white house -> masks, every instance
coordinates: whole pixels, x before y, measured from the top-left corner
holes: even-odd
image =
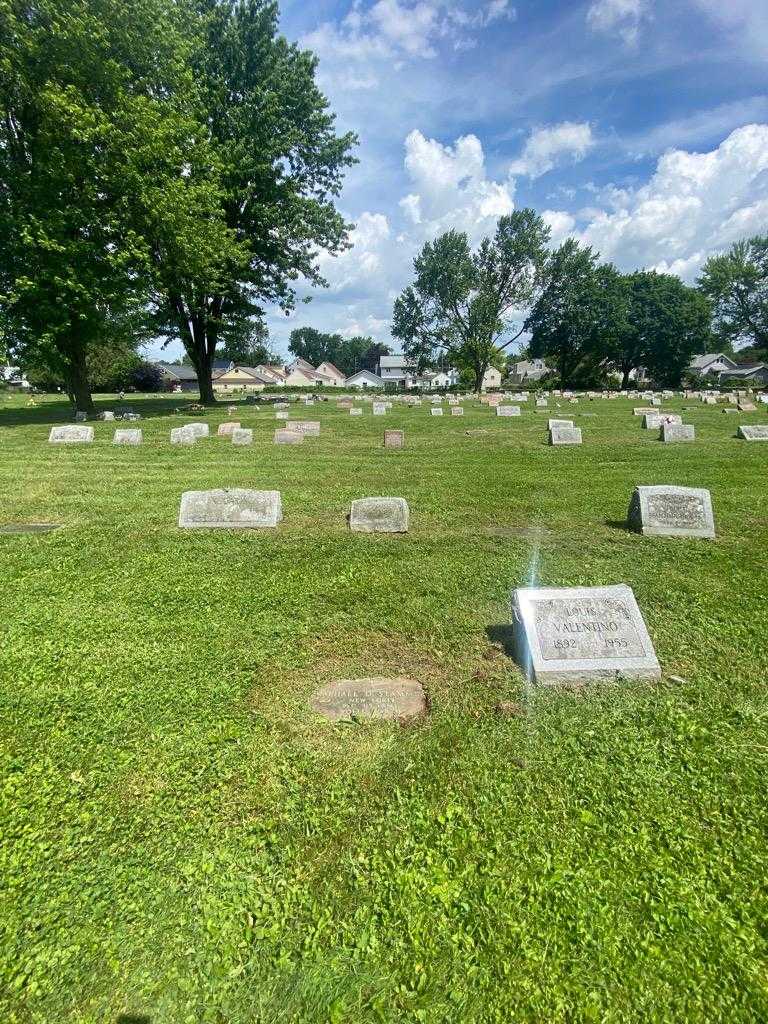
[[[416,386],[417,370],[416,366],[408,361],[404,355],[381,356],[377,369],[378,374],[385,383],[394,383],[401,387],[408,388]]]
[[[732,358],[723,353],[708,353],[694,356],[688,368],[704,376],[716,376],[721,373],[737,369],[738,365]]]
[[[543,359],[537,358],[529,360],[522,360],[509,364],[508,369],[510,380],[513,384],[520,384],[526,382],[533,382],[539,380],[549,371]]]
[[[369,388],[382,388],[385,382],[382,377],[366,369],[358,371],[347,378],[344,383],[344,387]]]

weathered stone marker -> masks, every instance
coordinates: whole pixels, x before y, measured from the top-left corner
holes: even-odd
[[[510,405],[496,405],[496,416],[507,417],[520,416],[521,414],[520,406]]]
[[[388,720],[405,720],[424,715],[428,709],[424,689],[418,681],[403,677],[391,678],[371,677],[352,680],[337,680],[322,687],[313,694],[310,705],[313,710],[332,721],[366,718]]]
[[[353,500],[351,507],[349,524],[351,531],[371,533],[375,532],[396,533],[407,533],[409,523],[409,509],[405,499],[398,497],[370,497]]]
[[[450,411],[452,416],[464,416],[464,409],[459,406],[452,406]]]
[[[56,444],[66,444],[89,443],[93,442],[94,438],[94,431],[93,427],[75,425],[77,426],[66,426],[52,427],[49,436],[49,443]]]
[[[429,410],[432,416],[443,416],[443,411],[442,407],[433,407]]]
[[[83,411],[75,411],[75,419],[76,423],[86,422],[88,418],[87,412]]]
[[[672,423],[662,422],[660,429],[660,439],[665,443],[669,443],[691,441],[695,441],[695,428],[692,424]]]
[[[381,402],[373,402],[372,409],[373,415],[385,415],[387,410],[385,403]]]
[[[109,422],[115,420],[115,413],[112,411],[103,411],[100,417],[103,421]]]
[[[203,491],[189,491],[182,494],[178,526],[184,528],[230,528],[243,529],[276,527],[282,519],[281,497],[279,491],[261,491],[237,488]]]
[[[304,439],[304,434],[293,430],[277,428],[274,432],[273,444],[293,445],[303,443]]]
[[[749,441],[768,441],[768,425],[742,425],[738,427],[737,436],[742,439]]]
[[[233,431],[231,435],[233,445],[244,446],[251,445],[253,441],[253,429],[239,427]]]
[[[289,421],[286,426],[290,430],[297,432],[306,436],[319,437],[321,426],[320,421]]]
[[[232,435],[234,431],[241,428],[241,424],[236,421],[229,421],[219,425],[217,432],[217,436],[228,436]]]
[[[209,437],[210,432],[208,423],[196,422],[185,425],[185,429],[193,433],[196,438]]]
[[[172,428],[170,436],[171,444],[188,445],[196,444],[197,436],[185,426],[183,427]]]
[[[581,428],[570,426],[556,426],[549,429],[549,444],[554,446],[565,445],[582,445],[582,435]]]
[[[631,589],[625,584],[604,587],[542,588],[523,588],[515,590],[512,596],[512,612],[515,659],[531,680],[543,685],[577,684],[618,678],[659,679],[661,672],[652,643]]]
[[[384,446],[388,448],[400,448],[404,447],[404,431],[400,430],[384,430]]]
[[[275,413],[275,419],[280,420],[288,420],[289,416],[289,412],[283,409],[278,409]]]
[[[667,485],[637,486],[632,495],[628,512],[628,525],[634,530],[647,536],[668,536],[691,537],[714,539],[715,535],[714,521],[710,494],[708,490]]]
[[[754,403],[750,402],[739,402],[737,407],[738,411],[745,412],[751,412],[756,411],[757,407]]]
[[[363,414],[363,409],[359,407],[351,407],[349,410],[349,414],[353,416],[359,416]]]
[[[142,444],[142,429],[116,429],[113,438],[113,444],[120,445],[131,445],[136,446]]]
[[[572,420],[552,418],[548,418],[548,428],[550,431],[554,428],[574,428],[574,424]]]

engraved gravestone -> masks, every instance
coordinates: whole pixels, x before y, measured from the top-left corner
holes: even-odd
[[[83,411],[76,411],[75,416],[75,420],[77,423],[86,422],[88,417],[87,412]]]
[[[531,680],[543,685],[578,684],[585,682],[622,678],[657,679],[662,675],[652,643],[631,589],[625,584],[604,587],[542,588],[521,588],[514,591],[512,599],[513,630],[515,658]]]
[[[443,416],[443,411],[442,407],[432,407],[430,411],[432,416]]]
[[[372,408],[373,415],[386,415],[386,407],[385,403],[381,402],[377,402],[373,401]]]
[[[241,425],[238,421],[229,421],[219,425],[217,432],[217,436],[230,436],[235,430],[240,429]]]
[[[405,499],[398,497],[370,497],[353,500],[349,520],[349,526],[352,531],[371,533],[375,532],[396,533],[404,533],[408,532],[409,516],[409,509]]]
[[[574,424],[572,420],[552,418],[548,418],[548,429],[551,430],[554,428],[573,428]]]
[[[178,525],[183,528],[229,528],[244,529],[277,527],[282,518],[281,497],[279,491],[262,491],[238,488],[203,491],[189,491],[182,494]]]
[[[239,427],[232,431],[231,436],[232,444],[239,446],[247,446],[252,444],[253,440],[253,429]]]
[[[120,445],[131,445],[136,446],[142,444],[142,429],[116,429],[113,438],[113,444]]]
[[[565,445],[581,445],[582,441],[582,434],[581,429],[573,426],[555,426],[549,429],[549,443],[554,446]]]
[[[457,406],[453,406],[450,411],[452,416],[464,416],[464,408]]]
[[[208,437],[210,433],[209,426],[207,423],[198,422],[194,422],[185,425],[185,429],[194,434],[196,438]]]
[[[371,677],[360,679],[335,681],[322,687],[313,694],[309,705],[314,711],[333,721],[367,718],[387,720],[403,720],[424,715],[428,709],[424,689],[418,681],[403,677],[389,678]]]
[[[404,431],[400,430],[384,430],[384,445],[388,448],[402,448],[404,445]]]
[[[520,416],[521,414],[520,406],[508,405],[496,405],[496,413],[497,417],[507,417]]]
[[[637,486],[632,495],[628,512],[628,525],[634,530],[647,536],[667,536],[694,537],[714,539],[715,532],[711,498],[709,490],[668,485]]]
[[[751,402],[739,402],[737,407],[738,411],[745,412],[751,412],[756,411],[757,408],[755,404]]]
[[[300,432],[292,430],[279,428],[274,431],[274,436],[273,443],[281,445],[293,445],[303,443],[304,439],[304,434]]]
[[[695,441],[695,427],[690,424],[674,423],[662,422],[660,430],[660,439],[665,443],[669,443],[691,441]]]
[[[56,444],[66,444],[89,443],[93,442],[94,438],[94,431],[93,427],[76,425],[77,426],[66,426],[52,427],[49,436],[49,443]]]
[[[349,409],[349,414],[353,416],[359,416],[363,414],[363,409],[359,407],[353,407]]]
[[[737,436],[742,439],[749,441],[759,441],[761,440],[768,441],[768,425],[742,425],[738,427]]]
[[[278,409],[275,413],[275,419],[280,420],[288,420],[289,416],[289,411],[282,409]]]
[[[110,422],[115,420],[115,413],[112,411],[104,411],[101,415],[101,419],[106,422]]]

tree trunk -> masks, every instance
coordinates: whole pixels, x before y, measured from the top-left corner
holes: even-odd
[[[77,339],[74,343],[68,359],[69,371],[68,391],[77,412],[93,413],[94,407],[88,378],[84,345]]]
[[[631,368],[622,368],[623,375],[620,390],[625,390],[629,389]]]

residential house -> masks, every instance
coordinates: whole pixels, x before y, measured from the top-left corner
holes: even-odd
[[[689,365],[690,370],[704,376],[708,376],[717,377],[720,373],[737,369],[738,365],[735,360],[723,353],[709,353],[695,356]]]
[[[502,376],[501,372],[494,367],[488,367],[484,374],[481,387],[483,391],[493,388],[498,388],[501,386]]]
[[[525,383],[531,383],[541,379],[549,370],[543,359],[537,358],[529,360],[522,360],[509,364],[507,371],[511,383],[517,385]]]
[[[768,364],[764,363],[746,363],[742,364],[738,364],[736,370],[728,370],[720,373],[718,378],[720,383],[732,380],[736,380],[748,384],[760,386],[768,385]]]
[[[253,369],[272,386],[280,386],[286,381],[287,374],[284,368],[276,365],[260,364]]]
[[[328,361],[323,361],[316,369],[317,374],[330,382],[324,386],[344,387],[346,377],[335,365]]]
[[[383,380],[384,384],[393,384],[403,388],[410,388],[418,386],[417,379],[417,370],[415,365],[408,361],[404,355],[389,355],[380,357],[377,372],[378,376]]]
[[[167,390],[191,392],[199,390],[197,374],[193,366],[172,364],[164,362],[155,362],[155,366],[159,370],[163,383]]]
[[[260,374],[255,368],[237,365],[233,365],[225,369],[213,373],[213,390],[224,392],[234,390],[261,391],[269,384],[273,383]]]
[[[369,388],[383,388],[385,383],[382,377],[366,369],[358,371],[347,378],[344,383],[344,387],[352,387],[364,389]]]

